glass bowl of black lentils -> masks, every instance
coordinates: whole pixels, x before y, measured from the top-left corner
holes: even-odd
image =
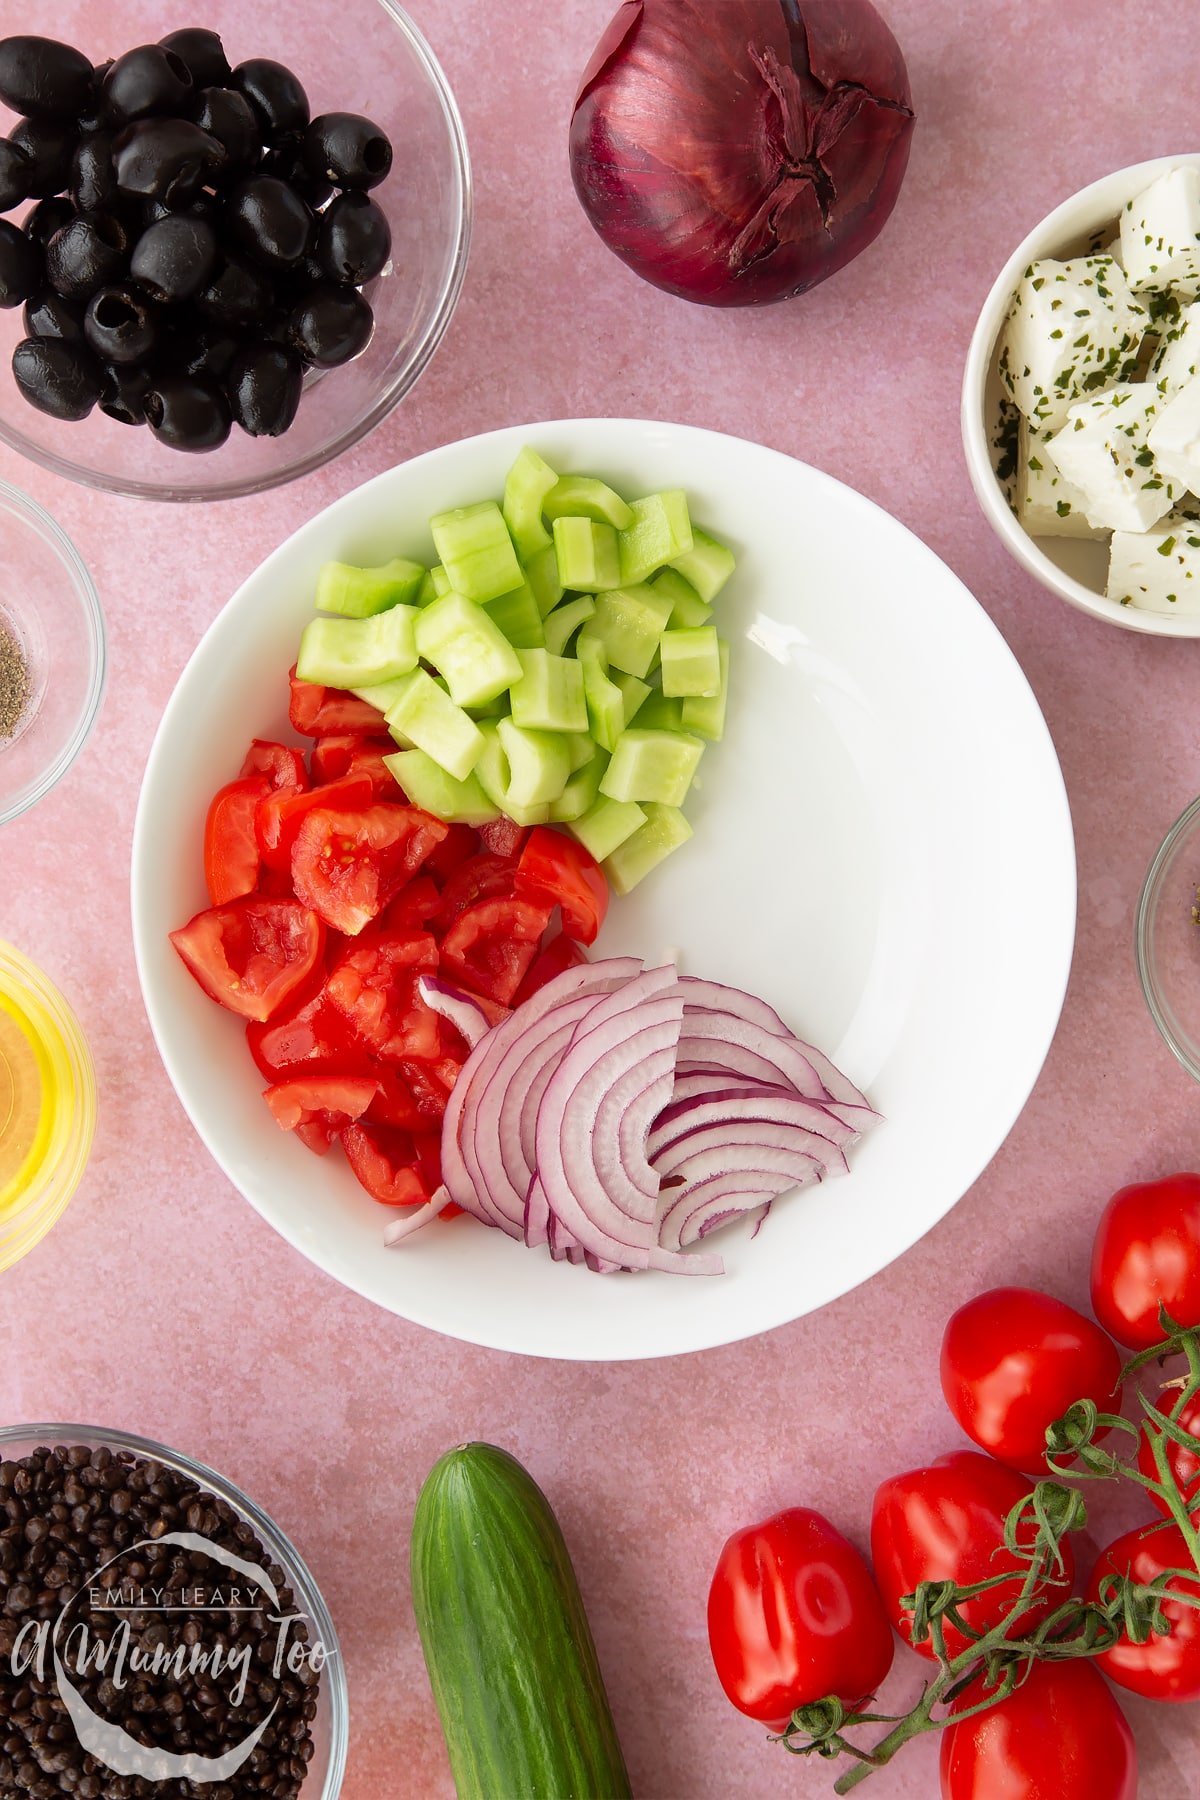
[[[456,305],[465,270],[472,209],[465,137],[451,90],[425,40],[395,0],[340,0],[335,26],[306,0],[197,0],[186,14],[148,0],[115,0],[72,39],[19,33],[0,37],[0,439],[57,473],[110,492],[188,502],[253,494],[315,470],[360,440],[406,395],[434,353]]]
[[[348,1738],[347,1689],[334,1626],[314,1580],[291,1543],[260,1508],[210,1468],[147,1440],[79,1425],[52,1424],[0,1428],[0,1791],[7,1800],[195,1800],[333,1800],[342,1789]]]

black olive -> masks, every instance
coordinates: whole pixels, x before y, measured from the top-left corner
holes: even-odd
[[[252,58],[233,68],[229,84],[244,94],[254,107],[268,134],[273,137],[282,133],[303,131],[310,119],[309,104],[304,89],[295,75],[285,66],[268,58]]]
[[[0,138],[0,211],[7,211],[29,197],[33,166],[31,158],[26,150],[8,139]]]
[[[92,351],[103,361],[124,365],[142,362],[149,356],[157,341],[158,323],[153,303],[131,283],[99,289],[91,298],[85,315],[84,328],[85,338]]]
[[[173,304],[192,298],[206,286],[216,265],[218,253],[217,238],[212,226],[203,219],[184,214],[171,216],[150,227],[137,242],[131,261],[131,274],[155,300]]]
[[[8,309],[22,304],[35,292],[41,282],[41,259],[35,246],[19,227],[7,220],[0,220],[0,308]]]
[[[26,302],[23,313],[25,332],[28,337],[52,338],[71,343],[81,343],[83,339],[83,315],[77,304],[67,301],[52,290],[46,290]]]
[[[180,217],[203,219],[216,228],[222,210],[219,201],[205,189],[201,190],[185,207],[172,207],[162,200],[148,199],[141,203],[140,212],[141,230],[147,230],[153,225],[165,219]]]
[[[234,420],[248,435],[277,437],[285,433],[294,421],[303,386],[303,365],[295,352],[274,344],[258,344],[246,348],[236,357],[228,374],[227,391]]]
[[[25,118],[19,121],[10,135],[10,141],[29,158],[32,167],[29,178],[29,193],[36,198],[45,198],[57,195],[67,186],[76,136],[73,128],[56,121]]]
[[[198,194],[209,175],[221,169],[226,154],[217,140],[190,121],[179,119],[147,119],[130,124],[117,137],[114,144],[118,185],[127,192],[164,201],[174,209],[182,209]]]
[[[306,167],[303,151],[304,142],[303,133],[286,133],[277,138],[263,157],[258,173],[277,177],[286,182],[315,210],[321,208],[333,196],[334,188],[323,175],[314,177]]]
[[[84,347],[52,339],[24,339],[16,345],[12,357],[13,372],[18,387],[25,399],[44,412],[63,420],[81,420],[91,412],[99,397],[100,388],[99,373],[93,359]]]
[[[261,149],[261,128],[255,111],[244,95],[231,88],[209,87],[199,94],[193,112],[194,121],[222,145],[226,153],[226,176],[236,177],[247,173],[257,165]]]
[[[365,194],[349,191],[338,196],[320,217],[318,241],[318,259],[328,277],[340,283],[359,286],[377,276],[389,261],[392,240],[389,223],[381,208]]]
[[[78,117],[88,103],[92,87],[92,64],[77,49],[51,39],[37,36],[10,36],[0,41],[0,99],[15,112],[38,118],[69,120]]]
[[[160,45],[147,44],[135,48],[116,59],[105,78],[103,92],[105,109],[110,120],[118,125],[153,116],[176,115],[187,108],[192,94],[192,76],[181,57]]]
[[[212,322],[197,323],[194,318],[173,326],[165,337],[159,353],[159,360],[164,370],[174,373],[205,377],[221,385],[235,357],[244,346],[243,340]]]
[[[143,425],[146,421],[144,400],[153,383],[153,378],[149,370],[143,367],[109,364],[101,366],[99,409],[118,422],[134,426]]]
[[[108,207],[116,200],[118,190],[112,154],[113,141],[112,134],[106,131],[99,131],[82,138],[73,152],[68,192],[75,206],[81,212]]]
[[[174,53],[188,68],[195,89],[213,86],[222,86],[228,81],[230,69],[220,37],[216,32],[201,28],[183,28],[170,33],[160,40],[161,47]]]
[[[67,299],[86,299],[98,288],[114,281],[125,271],[128,240],[119,222],[108,215],[75,216],[48,241],[45,252],[46,277],[53,289]]]
[[[23,227],[27,236],[42,252],[52,236],[75,216],[75,211],[70,201],[62,197],[49,197],[41,200],[25,217]]]
[[[269,280],[263,272],[248,265],[236,257],[229,256],[207,287],[198,296],[197,305],[211,320],[222,326],[239,327],[255,323],[263,318],[270,308],[272,296]]]
[[[218,448],[228,438],[231,426],[228,404],[222,392],[214,384],[197,377],[167,375],[153,382],[145,398],[144,408],[147,421],[156,438],[174,448],[191,451],[206,451]]]
[[[392,165],[393,153],[390,141],[378,126],[364,116],[346,112],[330,112],[313,119],[304,135],[304,159],[311,175],[324,177],[338,187],[362,191],[375,187],[387,177]]]
[[[349,361],[365,347],[372,334],[373,316],[370,306],[354,288],[325,283],[315,286],[293,309],[290,320],[290,342],[306,361],[321,367],[333,367]]]
[[[113,58],[95,66],[93,73],[91,95],[86,107],[76,120],[77,128],[81,135],[88,135],[108,128],[111,122],[108,118],[103,95],[104,82],[113,65]]]
[[[284,270],[295,266],[308,253],[316,232],[314,216],[303,200],[285,183],[275,177],[259,176],[244,182],[231,194],[226,211],[226,227],[231,240],[237,248],[269,269]]]

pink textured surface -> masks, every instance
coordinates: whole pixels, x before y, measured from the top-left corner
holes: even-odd
[[[47,1242],[2,1280],[0,1418],[74,1417],[149,1433],[210,1460],[257,1496],[297,1540],[321,1581],[343,1635],[354,1716],[346,1800],[452,1792],[408,1602],[405,1545],[421,1477],[445,1447],[475,1435],[506,1445],[527,1462],[557,1507],[579,1568],[638,1793],[651,1800],[751,1800],[829,1792],[829,1770],[792,1762],[724,1704],[709,1664],[703,1624],[706,1583],[721,1540],[737,1524],[791,1502],[825,1508],[861,1541],[875,1481],[959,1441],[940,1403],[935,1361],[944,1317],[981,1285],[1028,1280],[1082,1302],[1092,1222],[1113,1187],[1197,1160],[1197,1092],[1158,1040],[1136,989],[1130,933],[1138,886],[1159,836],[1194,793],[1197,646],[1129,636],[1070,612],[1011,566],[975,509],[958,445],[958,379],[968,334],[993,272],[1026,229],[1068,191],[1125,162],[1196,146],[1192,87],[1167,78],[1195,21],[1189,0],[1163,0],[1140,19],[1086,1],[889,0],[885,9],[907,53],[920,120],[906,185],[888,232],[857,264],[803,301],[754,316],[703,312],[642,285],[606,253],[578,213],[565,162],[573,85],[609,12],[607,0],[497,7],[482,0],[413,0],[463,108],[475,165],[478,223],[464,297],[441,352],[407,406],[337,467],[264,499],[190,510],[100,499],[3,456],[0,472],[40,497],[69,528],[96,575],[109,620],[113,672],[102,722],[81,763],[45,805],[3,834],[0,930],[43,964],[77,1006],[97,1057],[103,1110],[94,1160],[74,1206]],[[756,438],[822,466],[878,500],[926,538],[966,580],[1006,633],[1040,697],[1062,758],[1078,830],[1082,898],[1078,950],[1063,1023],[1040,1084],[1004,1149],[956,1211],[896,1266],[835,1306],[756,1342],[664,1364],[591,1368],[520,1361],[438,1340],[341,1291],[280,1242],[212,1168],[168,1087],[143,1020],[130,946],[126,888],[133,809],[151,734],[178,672],[219,605],[271,547],[330,500],[407,453],[513,420],[598,412],[679,418]],[[1192,1715],[1134,1704],[1146,1797],[1182,1800],[1197,1793]],[[935,1749],[923,1744],[871,1783],[874,1794],[918,1800],[934,1791]],[[276,47],[299,63],[320,55],[329,15],[314,11],[311,44]],[[914,1687],[916,1660],[903,1656],[886,1696]],[[28,28],[29,10],[6,0],[2,31]],[[162,7],[162,29],[185,21],[188,9]]]

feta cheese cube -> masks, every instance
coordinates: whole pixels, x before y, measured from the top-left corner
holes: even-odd
[[[1138,533],[1117,530],[1112,536],[1107,592],[1108,599],[1155,613],[1169,614],[1200,613],[1200,523],[1174,512],[1149,531]]]
[[[1048,433],[1035,431],[1023,418],[1020,424],[1016,481],[1013,495],[1014,509],[1025,530],[1035,536],[1099,538],[1105,534],[1088,523],[1084,495],[1059,470],[1045,450]]]
[[[1162,402],[1154,387],[1144,383],[1123,383],[1070,406],[1066,426],[1048,439],[1043,449],[1061,473],[1082,492],[1087,519],[1095,527],[1137,532],[1146,530],[1167,513],[1185,488],[1159,468],[1147,441]]]
[[[1120,221],[1123,263],[1130,287],[1135,293],[1171,288],[1182,298],[1193,299],[1200,293],[1200,169],[1189,165],[1168,171],[1126,206]]]
[[[1129,376],[1149,318],[1144,308],[1131,296],[1122,268],[1109,256],[1093,256],[1066,262],[1043,260],[1030,265],[1017,289],[999,342],[998,365],[1001,381],[1020,410],[1038,429],[1055,429],[1065,424],[1068,406],[1082,394]]]
[[[1200,378],[1193,378],[1168,398],[1161,401],[1158,415],[1148,434],[1147,441],[1159,470],[1193,494],[1200,493]]]
[[[1200,300],[1180,309],[1176,318],[1162,321],[1160,341],[1149,366],[1147,380],[1154,384],[1162,396],[1169,396],[1200,372]]]

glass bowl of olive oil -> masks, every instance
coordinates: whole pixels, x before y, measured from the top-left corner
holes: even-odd
[[[88,1047],[71,1008],[46,976],[18,950],[0,940],[0,1272],[30,1251],[62,1214],[79,1184],[90,1152],[96,1117],[95,1075]]]

